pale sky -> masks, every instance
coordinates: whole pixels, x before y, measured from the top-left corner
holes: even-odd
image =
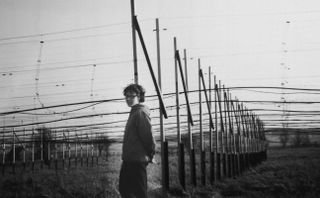
[[[200,57],[202,70],[207,73],[210,65],[213,73],[227,87],[249,86],[288,87],[311,89],[320,89],[320,2],[316,0],[173,0],[136,0],[135,4],[136,12],[153,66],[157,76],[155,18],[159,18],[161,31],[160,32],[163,94],[174,92],[174,75],[173,38],[177,37],[177,46],[182,57],[183,49],[187,49],[190,91],[198,88],[197,61]],[[122,88],[133,81],[133,66],[130,9],[130,0],[97,0],[93,1],[75,0],[0,0],[0,82],[1,96],[0,108],[2,112],[39,107],[96,100],[122,98]],[[52,114],[66,111],[75,110],[89,105],[65,107],[34,112],[48,115],[32,115],[16,114],[0,118],[1,126],[13,124],[52,120],[91,114],[129,111],[123,101],[102,104],[64,114]],[[253,100],[282,101],[281,97],[288,101],[320,101],[319,92],[293,93],[298,91],[289,91],[281,95],[281,90],[259,89],[235,89],[230,92],[240,100]],[[155,95],[155,90],[138,40],[139,83],[146,87],[148,95]],[[68,121],[45,124],[49,127],[58,125],[67,126],[83,123],[98,123],[127,118],[102,116],[86,119],[76,119]],[[284,110],[282,105],[262,103],[244,103],[250,109],[271,109]],[[319,110],[320,104],[291,104],[284,107],[289,110]],[[151,108],[157,108],[157,101],[148,101]],[[170,98],[165,101],[170,106],[175,98]],[[197,100],[197,94],[190,97],[193,102]],[[260,116],[262,120],[268,120],[271,116]],[[169,115],[174,116],[175,111],[168,109]],[[193,113],[198,114],[198,107],[194,106]],[[312,119],[296,116],[291,119]],[[319,128],[319,122],[309,126]],[[314,121],[319,121],[319,117],[311,116]],[[275,119],[281,119],[280,112],[275,112],[279,114]],[[185,109],[181,109],[182,114],[186,114]],[[159,115],[155,110],[153,116]],[[181,103],[185,102],[181,95]]]

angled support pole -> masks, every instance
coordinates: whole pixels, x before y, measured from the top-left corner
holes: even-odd
[[[188,92],[185,81],[183,72],[182,68],[181,61],[180,57],[179,52],[180,51],[176,50],[175,55],[175,59],[178,63],[179,68],[180,72],[180,74],[183,86],[185,98],[187,105],[188,118],[188,122],[193,126],[194,126],[193,119],[192,117],[190,105],[188,96]]]
[[[141,31],[136,15],[133,19],[133,21],[136,32],[137,31],[140,41],[147,63],[152,79],[155,87],[160,104],[160,107],[164,117],[167,119],[168,118],[167,114],[166,109],[163,102],[162,94],[158,85],[157,82],[151,63],[147,50],[145,44]]]
[[[210,126],[214,131],[214,125],[212,120],[212,116],[210,106],[210,101],[209,101],[207,93],[205,84],[203,74],[202,69],[200,69],[200,75],[202,82],[202,83],[204,90],[206,102],[208,110],[210,122]]]

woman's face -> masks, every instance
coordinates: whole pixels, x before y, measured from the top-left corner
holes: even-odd
[[[129,107],[131,107],[137,104],[139,104],[139,99],[138,95],[134,92],[132,91],[128,91],[125,95],[126,102]]]

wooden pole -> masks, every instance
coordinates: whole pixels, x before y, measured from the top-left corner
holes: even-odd
[[[258,155],[257,143],[257,132],[256,117],[254,113],[252,111],[251,117],[252,115],[253,129],[253,142],[254,158],[254,162],[255,166],[258,165],[259,162],[258,161],[257,153]]]
[[[75,167],[77,167],[77,163],[78,159],[77,160],[78,154],[78,143],[79,139],[77,133],[75,132],[76,139],[75,142]]]
[[[26,137],[25,128],[23,128],[23,168],[25,171],[26,167]]]
[[[13,139],[13,143],[12,147],[13,155],[12,168],[14,175],[15,173],[15,166],[16,160],[15,157],[16,159],[15,152],[16,154],[15,149],[16,151],[15,144],[15,132],[13,127],[12,131]]]
[[[203,139],[202,116],[202,99],[201,94],[202,96],[201,75],[202,75],[201,64],[200,59],[198,59],[198,69],[199,75],[198,73],[199,79],[199,118],[200,142],[200,156],[201,174],[201,181],[202,185],[205,185],[206,181],[205,168],[205,155]]]
[[[189,143],[190,161],[190,170],[191,174],[190,175],[192,184],[195,186],[197,185],[196,176],[196,169],[195,154],[193,142],[192,132],[191,123],[189,122],[187,122],[188,128]],[[184,58],[185,72],[186,86],[186,90],[189,91],[188,78],[188,73],[187,60],[187,56],[186,49],[184,49]]]
[[[246,154],[246,150],[245,137],[246,139],[245,133],[244,120],[241,106],[238,102],[237,107],[238,105],[239,118],[239,122],[241,126],[242,130],[241,131],[241,173],[245,170],[246,166],[246,160],[245,156]]]
[[[178,160],[178,165],[179,179],[181,186],[185,189],[184,169],[184,155],[183,151],[184,151],[182,142],[181,141],[180,121],[180,108],[179,91],[178,74],[179,76],[178,69],[178,63],[177,58],[178,60],[179,56],[177,53],[177,40],[175,36],[174,38],[174,47],[175,67],[175,84],[176,108],[176,112],[177,128],[177,132]]]
[[[175,65],[175,87],[176,105],[176,114],[177,130],[177,134],[178,148],[181,142],[180,125],[180,112],[179,95],[179,91],[178,74],[178,65],[176,59],[175,57],[174,65]],[[174,38],[174,58],[175,56],[176,58],[176,54],[177,46],[177,40],[175,36]],[[179,166],[180,168],[180,165]]]
[[[86,136],[86,140],[87,138],[86,143],[86,156],[87,168],[89,165],[89,138],[87,133]]]
[[[209,100],[209,97],[208,99],[207,91],[206,87],[202,70],[200,68],[200,76],[202,80],[202,83],[205,95],[206,102],[209,116],[209,123],[210,131],[209,135],[210,135],[209,139],[210,151],[209,149],[210,159],[210,181],[212,184],[213,180],[213,174],[212,157],[212,129],[214,129],[213,120],[212,122],[211,105],[211,95]],[[211,79],[210,78],[209,84],[211,84]],[[209,73],[211,73],[211,70],[209,70]],[[211,85],[210,86],[210,91],[211,89]],[[205,152],[204,155],[205,157]]]
[[[244,171],[247,170],[248,166],[248,158],[247,153],[248,155],[247,139],[247,131],[245,115],[244,114],[243,103],[241,103],[240,111],[241,115],[242,124],[243,132],[243,147],[244,145],[243,152],[244,150],[243,157],[243,169]]]
[[[55,132],[55,140],[54,144],[55,152],[55,169],[57,172],[58,168],[58,155],[57,140],[57,132]]]
[[[218,92],[216,84],[216,75],[214,75],[214,95],[215,101],[214,99],[215,115],[215,127],[216,125],[215,132],[215,144],[216,146],[214,151],[215,171],[215,180],[216,182],[219,178],[220,180],[220,144],[219,140],[218,125],[218,111],[217,104]]]
[[[3,137],[2,152],[2,173],[4,176],[5,168],[5,161],[6,151],[5,136],[5,128],[3,128]]]
[[[94,145],[93,140],[94,138],[92,133],[91,135],[91,165],[93,168],[94,164]],[[98,156],[97,157],[98,159]]]
[[[240,166],[240,173],[241,175],[244,169],[244,129],[242,125],[242,120],[240,104],[239,103],[237,99],[236,105],[238,117],[239,129],[239,144]]]
[[[213,130],[210,126],[209,128],[209,139],[210,161],[210,180],[211,186],[214,182],[215,175],[214,172],[214,166],[215,160],[214,162],[213,141]],[[209,76],[209,101],[210,113],[211,115],[212,103],[212,84],[211,79],[212,75],[211,74],[211,66],[209,66],[208,74]],[[215,125],[216,127],[218,126],[216,125]],[[213,122],[212,120],[211,122]]]
[[[231,149],[231,177],[235,177],[236,161],[236,148],[235,141],[234,124],[234,120],[232,115],[231,100],[231,95],[229,91],[229,89],[227,89],[227,106],[228,110],[229,124],[230,133]]]
[[[99,163],[98,162],[100,161],[98,161],[100,156],[100,155],[97,144],[96,145],[95,149],[96,147],[96,155],[97,153],[96,158],[97,156],[96,160],[96,164],[99,165]],[[96,133],[96,140],[98,140],[98,133]],[[94,148],[93,142],[92,141],[93,150]]]
[[[248,153],[248,162],[250,168],[252,165],[252,124],[250,118],[249,112],[247,108],[246,109],[246,116],[248,131],[248,150],[249,148]]]
[[[161,150],[161,171],[162,175],[161,179],[162,187],[162,194],[164,198],[166,196],[169,184],[169,178],[167,177],[169,172],[168,166],[165,162],[169,160],[165,158],[167,157],[165,156],[169,156],[165,154],[166,148],[165,150],[166,143],[165,145],[166,137],[164,129],[163,114],[161,110],[161,104],[159,100],[159,114],[160,130]],[[156,31],[157,51],[157,56],[158,76],[158,81],[159,89],[162,90],[161,68],[161,64],[160,47],[160,35],[159,20],[157,17],[156,22]]]
[[[229,177],[233,177],[233,158],[233,141],[232,143],[233,135],[233,131],[232,126],[230,113],[229,100],[229,95],[227,91],[224,91],[225,103],[226,103],[227,111],[228,124],[229,126],[228,134],[227,138],[229,147],[228,150],[229,151],[228,154],[228,171]]]
[[[234,116],[237,129],[237,133],[235,137],[235,145],[236,163],[236,175],[239,176],[241,171],[240,168],[240,163],[241,147],[241,140],[240,129],[240,125],[237,111],[234,105],[235,105],[232,100],[231,103],[231,105],[233,113]]]
[[[225,142],[225,152],[223,157],[224,165],[224,175],[228,177],[230,176],[229,173],[229,160],[228,160],[230,152],[230,146],[228,137],[230,133],[229,134],[228,127],[228,119],[226,102],[225,87],[223,84],[223,94],[224,98],[223,102],[224,106],[224,114],[225,126],[224,124],[225,129],[224,140],[225,138],[224,144]]]
[[[189,121],[192,126],[193,126],[193,121],[190,105],[189,101],[188,94],[184,78],[182,65],[181,62],[179,52],[180,51],[176,50],[175,57],[179,67],[180,74],[183,87],[184,91],[185,98],[187,107],[188,119],[188,123]]]
[[[183,69],[181,63],[179,52],[180,51],[176,50],[176,60],[177,60],[180,72],[182,84],[183,86],[185,98],[187,107],[188,119],[188,123],[193,126],[193,120],[192,116],[191,109],[188,96],[188,91],[186,83],[184,79]],[[182,163],[183,175],[183,179],[184,185],[185,187],[184,170],[184,159],[180,162]],[[184,158],[184,143],[181,143],[180,145],[182,150],[183,158]],[[190,125],[189,128],[190,130]]]
[[[141,31],[138,21],[136,17],[134,17],[134,22],[135,28],[137,32],[140,39],[141,47],[142,45],[143,50],[147,63],[149,69],[157,94],[160,104],[161,109],[163,113],[164,118],[168,118],[165,106],[164,105],[162,97],[162,94],[158,85],[157,82],[151,63],[146,47],[144,41]]]
[[[224,176],[224,164],[223,157],[225,152],[224,139],[223,137],[224,133],[224,127],[223,114],[221,102],[221,83],[219,79],[219,89],[217,84],[215,85],[216,87],[218,103],[220,119],[220,140],[221,146],[220,161],[220,178],[221,180]]]
[[[248,130],[249,132],[247,117],[245,113],[244,107],[243,106],[243,102],[241,105],[241,110],[243,118],[245,131],[244,132],[245,136],[244,141],[245,147],[244,164],[245,168],[243,169],[247,170],[249,167],[249,147],[248,143],[249,141]]]
[[[213,121],[212,120],[211,109],[210,102],[208,98],[206,87],[203,74],[202,69],[200,69],[200,77],[202,81],[203,89],[205,96],[207,107],[209,115],[209,124],[210,128],[214,129]]]
[[[62,165],[64,170],[65,162],[65,145],[67,141],[67,136],[66,138],[65,132],[63,132],[63,136],[62,147]]]
[[[131,18],[132,34],[133,50],[133,55],[134,71],[134,81],[137,85],[138,83],[138,71],[137,56],[137,52],[136,39],[136,35],[134,22],[135,14],[135,5],[134,0],[130,0],[131,8]]]
[[[51,140],[48,140],[47,145],[48,145],[48,149],[47,147],[48,151],[47,155],[48,159],[48,166],[50,169],[51,163]]]
[[[39,130],[40,134],[40,152],[41,152],[40,156],[41,154],[40,159],[40,165],[42,169],[43,167],[44,160],[43,153],[44,155],[43,148],[43,138],[44,128],[43,130]]]
[[[34,156],[35,146],[34,133],[34,129],[32,129],[32,170],[34,170],[35,166],[35,161]]]
[[[68,157],[69,169],[71,166],[71,152],[70,137],[70,132],[68,129],[68,139],[67,137],[68,141]]]
[[[83,166],[83,141],[82,132],[79,140],[80,140],[79,144],[80,142],[80,156],[81,166]]]

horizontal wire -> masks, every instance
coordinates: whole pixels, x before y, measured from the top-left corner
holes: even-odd
[[[12,40],[17,39],[21,39],[37,37],[41,37],[45,36],[61,34],[75,32],[87,30],[96,29],[105,27],[118,26],[116,25],[132,24],[129,22],[122,22],[120,23],[108,24],[104,25],[94,26],[81,28],[77,28],[68,30],[60,31],[51,32],[35,34],[27,35],[18,36],[12,37],[8,37],[0,38],[0,41]]]

